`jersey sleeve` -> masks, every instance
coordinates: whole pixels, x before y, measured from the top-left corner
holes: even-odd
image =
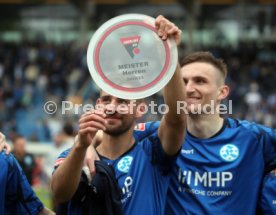
[[[27,180],[27,179],[20,166],[16,160],[13,155],[9,154],[7,158],[9,166],[8,171],[8,181],[6,189],[5,202],[6,214],[26,214],[35,215],[39,213],[44,207],[40,200],[38,199]]]
[[[271,128],[266,127],[261,125],[258,125],[259,131],[258,137],[260,142],[263,144],[263,155],[265,163],[265,169],[266,173],[268,173],[272,170],[276,168],[276,130]]]
[[[268,173],[264,178],[261,193],[261,199],[257,202],[259,202],[259,206],[260,214],[267,214],[276,215],[276,176],[273,174],[275,173]]]
[[[143,148],[145,152],[150,158],[151,163],[156,166],[156,168],[160,171],[161,175],[168,175],[172,169],[173,165],[175,164],[176,160],[178,154],[171,156],[167,155],[163,149],[162,145],[158,136],[158,131],[156,130],[153,134],[149,136],[141,142]]]
[[[70,148],[66,150],[61,153],[57,158],[54,164],[54,169],[56,169],[65,159],[69,154],[71,149],[72,148]]]
[[[134,133],[134,138],[137,140],[135,141],[140,141],[148,137],[153,134],[157,131],[159,126],[160,126],[160,121],[153,121],[155,122],[140,123],[135,126]]]

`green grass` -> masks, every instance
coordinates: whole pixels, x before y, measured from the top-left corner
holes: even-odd
[[[52,210],[53,209],[52,204],[52,202],[50,190],[48,187],[37,187],[33,188],[33,189],[37,196],[41,201],[44,205],[46,207]]]

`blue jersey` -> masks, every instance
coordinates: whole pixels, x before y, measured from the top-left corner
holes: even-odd
[[[123,195],[121,200],[124,214],[138,215],[142,214],[153,215],[160,214],[160,215],[164,214],[166,196],[169,184],[172,166],[175,166],[175,156],[167,156],[163,150],[156,131],[154,134],[147,138],[135,143],[135,144],[132,148],[115,160],[111,160],[101,156],[102,160],[112,165],[113,165],[118,183],[122,190]],[[56,163],[60,164],[68,154],[70,150],[67,150],[59,156]],[[69,211],[76,211],[69,214],[81,214],[81,210],[74,208],[69,208]]]
[[[263,215],[276,215],[276,175],[275,177],[274,173],[269,173],[264,177],[261,194],[261,198],[259,202],[260,206],[260,210]]]
[[[242,214],[251,215],[255,214],[263,177],[265,173],[276,167],[276,134],[274,130],[254,123],[250,123],[246,121],[240,121],[229,118],[225,120],[224,127],[213,137],[206,139],[195,138],[191,134],[187,133],[185,140],[175,166],[168,192],[166,210],[166,215],[177,214]],[[135,133],[135,139],[141,139],[155,131],[160,123],[148,123],[139,126]]]
[[[6,155],[5,152],[0,152],[0,165],[1,169],[0,174],[0,182],[1,186],[0,193],[0,214],[12,215],[14,214],[31,215],[35,215],[39,213],[44,207],[43,205],[36,196],[28,182],[27,179],[18,163],[12,154]]]

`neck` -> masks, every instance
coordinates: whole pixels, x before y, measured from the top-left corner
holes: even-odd
[[[222,118],[218,115],[205,115],[201,114],[203,115],[198,115],[188,116],[187,119],[187,130],[194,136],[198,138],[204,139],[209,138],[213,136],[222,128],[224,119]]]
[[[134,137],[133,136],[133,129],[134,128],[130,129],[126,132],[120,135],[116,136],[112,136],[108,134],[104,133],[103,134],[103,139],[101,144],[97,147],[97,151],[103,156],[108,158],[112,160],[114,160],[116,159],[127,151],[134,145],[135,141]]]

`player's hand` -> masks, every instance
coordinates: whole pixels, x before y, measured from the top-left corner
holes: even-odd
[[[5,135],[4,134],[0,132],[0,152],[5,149],[6,154],[9,154],[11,150],[11,148],[7,142],[6,141]]]
[[[76,144],[79,144],[79,146],[87,148],[92,142],[98,130],[105,130],[105,120],[106,114],[99,110],[93,110],[91,111],[86,113],[82,115],[79,121],[79,131],[76,139]]]
[[[181,41],[181,35],[182,31],[173,23],[171,22],[163,16],[161,15],[160,15],[156,18],[155,23],[155,25],[157,32],[159,36],[162,40],[166,40],[169,37],[173,37],[175,40],[177,45],[179,45]]]

